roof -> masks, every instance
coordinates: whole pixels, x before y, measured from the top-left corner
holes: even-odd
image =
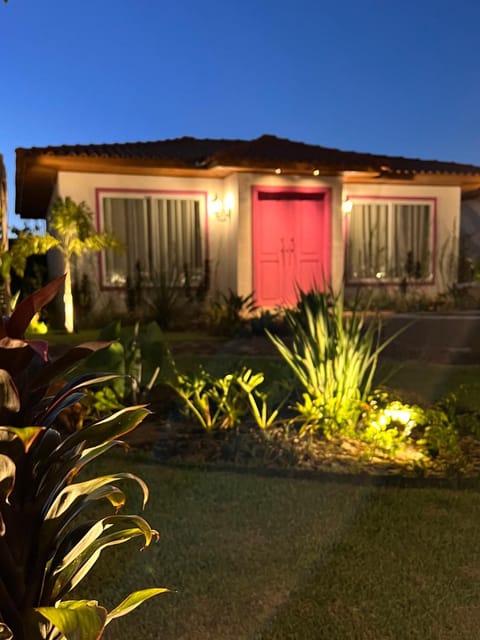
[[[388,179],[411,179],[417,176],[474,176],[476,188],[480,187],[480,167],[474,165],[345,151],[276,137],[272,135],[265,135],[253,140],[225,139],[199,139],[187,137],[150,142],[51,146],[16,149],[16,211],[24,217],[45,217],[59,170],[69,171],[130,172],[164,175],[168,169],[171,175],[226,175],[234,170],[274,171],[278,166],[283,172],[310,173],[315,170],[322,175],[337,175],[349,172],[358,172]],[[464,180],[452,181],[463,185]]]

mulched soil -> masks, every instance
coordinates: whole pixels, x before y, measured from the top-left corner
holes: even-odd
[[[462,443],[462,460],[452,461],[438,460],[434,461],[420,460],[417,451],[407,450],[393,459],[357,441],[347,439],[299,438],[295,432],[288,434],[282,429],[275,429],[267,434],[260,432],[256,426],[242,425],[238,430],[219,430],[207,433],[195,424],[183,421],[174,421],[153,419],[140,426],[125,439],[132,448],[150,452],[155,463],[186,467],[200,467],[210,470],[220,469],[233,471],[280,475],[362,481],[387,484],[458,486],[480,486],[480,441],[473,438],[463,438]]]
[[[337,477],[367,476],[374,478],[387,478],[455,480],[480,478],[480,441],[473,438],[464,438],[461,443],[463,455],[461,460],[453,461],[438,460],[431,462],[420,460],[413,450],[407,451],[393,459],[358,442],[347,439],[299,438],[295,432],[287,433],[281,428],[264,434],[254,426],[245,424],[236,430],[223,430],[207,433],[195,424],[188,423],[176,416],[175,420],[168,419],[169,391],[165,389],[159,392],[167,397],[156,398],[153,408],[155,414],[125,439],[131,447],[151,451],[158,463],[185,465],[202,465],[211,468],[227,467],[239,471],[253,469],[274,472],[333,475]],[[276,355],[277,351],[270,341],[263,337],[254,336],[223,341],[180,342],[173,345],[174,356],[186,353],[210,356],[218,354],[245,355]],[[155,411],[155,407],[163,407],[163,411]]]

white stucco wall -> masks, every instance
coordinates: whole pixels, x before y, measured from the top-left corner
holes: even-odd
[[[433,198],[436,202],[435,278],[433,283],[425,286],[427,294],[434,294],[445,290],[448,284],[448,276],[441,264],[442,249],[449,244],[458,256],[458,241],[460,222],[460,187],[446,187],[420,186],[412,184],[391,185],[369,184],[342,185],[341,177],[308,177],[246,173],[233,174],[224,179],[159,177],[150,176],[60,172],[55,193],[62,197],[70,196],[74,201],[85,201],[97,217],[96,189],[132,189],[145,191],[168,190],[205,192],[207,196],[208,244],[211,272],[211,291],[227,292],[229,288],[241,295],[249,295],[253,289],[252,256],[252,187],[259,186],[330,188],[331,208],[332,285],[337,290],[343,282],[344,258],[344,216],[341,209],[342,198],[360,196],[408,198]],[[87,271],[93,282],[97,282],[94,311],[98,312],[104,305],[115,305],[119,310],[124,307],[125,299],[123,292],[103,292],[98,285],[98,258],[90,255],[80,264],[79,275]],[[214,196],[230,203],[231,209],[228,216],[219,221],[212,212],[211,201]]]
[[[96,196],[97,189],[118,189],[118,193],[130,189],[148,192],[160,191],[204,192],[206,196],[206,210],[204,214],[207,218],[207,239],[211,269],[211,289],[222,287],[225,291],[229,286],[235,288],[235,274],[230,265],[232,229],[236,223],[236,212],[234,207],[231,219],[223,222],[218,221],[214,215],[210,215],[210,203],[214,196],[224,198],[224,181],[220,179],[202,179],[108,174],[60,172],[57,181],[57,194],[61,197],[69,196],[76,202],[85,201],[94,213],[97,226],[100,218]],[[98,278],[98,255],[90,255],[82,258],[79,268],[79,275],[86,272],[96,285],[96,298],[95,313],[103,306],[113,305],[114,310],[122,311],[125,301],[123,292],[102,291]]]
[[[218,195],[228,206],[228,216],[224,219],[217,220],[216,215],[210,215],[210,227],[211,231],[209,235],[211,268],[211,290],[225,292],[237,290],[237,264],[234,258],[236,250],[239,220],[238,187],[238,180],[236,175],[231,175],[222,180]]]
[[[231,203],[230,217],[220,221],[213,215],[208,215],[208,244],[211,269],[211,290],[227,292],[229,288],[241,295],[247,295],[252,292],[253,283],[252,262],[252,204],[251,195],[253,186],[326,187],[330,189],[332,212],[331,226],[332,256],[332,284],[340,287],[343,275],[343,236],[341,212],[341,180],[337,178],[308,178],[296,176],[281,176],[249,173],[233,174],[223,179],[155,177],[147,176],[62,172],[58,174],[57,192],[60,197],[70,196],[74,201],[85,201],[97,216],[96,190],[100,189],[170,190],[207,192],[208,203],[214,195]],[[82,260],[81,271],[88,271],[90,276],[96,277],[98,259],[91,256]],[[97,294],[99,302],[106,299],[99,287]]]
[[[480,197],[469,198],[462,201],[461,212],[461,235],[464,241],[465,256],[471,258],[476,265],[480,260]]]
[[[436,221],[434,251],[434,279],[432,283],[420,285],[426,295],[434,295],[445,291],[449,285],[456,280],[456,268],[458,257],[460,226],[461,187],[452,186],[422,186],[411,184],[391,185],[369,184],[347,184],[344,188],[344,197],[355,201],[355,197],[390,198],[425,198],[434,199],[436,203]],[[451,261],[453,257],[453,265]]]

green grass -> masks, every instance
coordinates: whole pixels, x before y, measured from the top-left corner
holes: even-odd
[[[453,391],[463,384],[478,384],[480,377],[480,365],[453,365],[412,361],[401,362],[392,360],[385,360],[380,363],[376,377],[376,384],[384,383],[390,388],[404,391],[426,404],[433,403],[448,392]]]
[[[411,361],[401,361],[382,358],[375,377],[375,384],[386,384],[389,388],[402,390],[423,404],[433,403],[448,392],[454,390],[462,384],[478,383],[480,379],[480,365],[452,365]],[[278,357],[266,355],[238,355],[222,352],[221,345],[218,353],[206,356],[194,353],[182,353],[175,358],[178,367],[184,371],[193,371],[201,364],[212,374],[221,376],[244,365],[251,367],[255,371],[265,372],[266,382],[271,378],[278,380],[281,375],[290,376],[289,367]],[[44,339],[54,345],[76,344],[98,339],[98,330],[81,330],[70,335],[62,331],[50,331],[43,336],[28,336]],[[167,342],[174,348],[177,342],[221,342],[222,339],[199,333],[167,332],[165,336]]]
[[[36,334],[27,330],[27,337],[32,338],[38,338],[47,341],[52,344],[76,344],[86,341],[97,340],[99,335],[100,329],[82,329],[70,334],[63,329],[49,329],[46,334]],[[223,338],[197,332],[165,332],[165,339],[169,342],[175,343],[176,342],[220,342]]]
[[[402,361],[386,359],[381,359],[374,381],[374,385],[385,385],[391,389],[404,392],[407,398],[424,405],[432,404],[449,392],[456,390],[461,384],[478,384],[480,377],[480,365],[454,365],[422,362],[416,361]],[[261,371],[265,373],[266,385],[271,380],[278,381],[280,377],[287,377],[292,378],[289,368],[280,358],[266,355],[259,356],[251,355],[236,355],[219,353],[207,357],[196,354],[187,355],[183,354],[176,358],[177,366],[183,371],[193,371],[200,365],[204,366],[211,374],[220,376],[246,365],[256,371]]]
[[[139,459],[124,457],[106,459],[108,468],[129,468],[148,482],[152,493],[146,512],[147,520],[161,532],[160,543],[139,553],[134,544],[105,552],[81,593],[111,606],[132,589],[155,585],[169,587],[174,591],[149,602],[124,619],[112,623],[106,640],[290,640],[370,640],[387,639],[457,640],[477,637],[480,620],[480,571],[478,567],[480,493],[473,491],[442,489],[386,488],[347,483],[165,468]],[[137,496],[130,511],[139,509]]]
[[[50,329],[46,334],[40,334],[27,331],[26,337],[30,339],[39,339],[44,340],[53,345],[72,345],[90,341],[98,340],[98,335],[99,331],[96,329],[86,329],[70,334],[63,330],[56,330]]]

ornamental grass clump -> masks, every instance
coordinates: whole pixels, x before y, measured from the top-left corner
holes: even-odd
[[[345,314],[343,291],[338,293],[315,291],[304,292],[300,290],[297,308],[286,310],[285,317],[293,340],[291,348],[280,338],[267,331],[268,336],[292,371],[300,387],[301,398],[295,404],[301,434],[312,433],[320,429],[328,437],[341,434],[353,435],[372,385],[380,354],[395,336],[381,342],[381,321],[378,316],[367,319],[355,304],[352,310]]]
[[[59,278],[20,303],[10,318],[0,320],[0,425],[0,466],[0,638],[20,640],[98,640],[110,621],[129,612],[147,599],[167,590],[155,587],[131,593],[110,613],[94,599],[69,600],[69,594],[89,572],[104,549],[138,537],[146,548],[159,535],[141,516],[118,513],[126,502],[126,495],[117,483],[134,483],[140,488],[144,505],[148,497],[148,488],[141,479],[130,473],[117,473],[82,480],[79,474],[96,459],[120,443],[119,438],[134,429],[149,412],[144,406],[127,407],[64,438],[54,427],[57,414],[82,398],[87,387],[104,383],[113,376],[86,373],[69,381],[54,396],[49,393],[49,383],[82,358],[109,344],[98,342],[79,345],[55,361],[50,361],[47,342],[24,340],[24,333],[32,317],[53,298],[65,281]],[[88,520],[89,506],[104,502],[114,513]]]

